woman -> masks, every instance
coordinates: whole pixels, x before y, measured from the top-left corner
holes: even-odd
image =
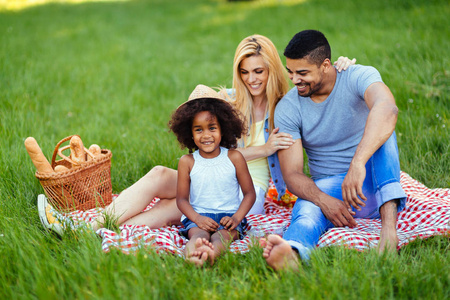
[[[255,187],[257,198],[249,214],[264,213],[263,206],[270,176],[280,196],[285,193],[285,185],[281,175],[276,151],[280,149],[287,149],[294,142],[290,135],[278,132],[278,128],[274,128],[273,117],[276,104],[287,92],[289,88],[285,69],[274,45],[268,38],[260,35],[253,35],[243,39],[236,49],[233,67],[233,90],[227,90],[229,99],[245,116],[250,129],[247,136],[244,136],[238,149],[243,155],[247,162]],[[151,228],[157,228],[168,225],[179,225],[182,214],[178,209],[176,203],[177,171],[163,166],[155,166],[147,174],[123,192],[105,209],[105,213],[116,216],[119,224],[140,225],[146,225]],[[48,210],[45,198],[38,198],[39,213],[44,226],[63,232],[59,225],[53,224],[48,225]],[[341,56],[335,64],[339,71],[344,70],[351,64],[355,64],[355,59],[350,60]],[[94,230],[101,228],[104,222],[103,214],[91,224]],[[156,196],[161,199],[148,211],[142,212]]]
[[[280,149],[287,149],[293,142],[292,136],[284,133],[279,133],[277,128],[274,128],[273,119],[276,104],[287,92],[289,88],[284,67],[274,45],[268,38],[258,35],[253,35],[242,40],[236,50],[233,67],[233,87],[234,93],[228,91],[232,97],[231,101],[243,114],[248,124],[249,131],[247,136],[243,136],[239,150],[246,159],[255,187],[257,198],[249,214],[264,214],[263,206],[269,181],[271,175],[280,196],[285,193],[285,185],[281,175],[276,151]]]

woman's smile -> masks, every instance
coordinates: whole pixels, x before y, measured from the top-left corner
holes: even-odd
[[[266,88],[268,80],[268,71],[264,63],[263,58],[259,55],[253,55],[242,60],[240,67],[240,73],[242,81],[244,82],[252,97],[265,96],[266,92]]]

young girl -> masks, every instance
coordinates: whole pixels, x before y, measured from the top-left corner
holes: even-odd
[[[175,111],[169,124],[170,128],[175,134],[182,148],[188,148],[190,153],[181,157],[178,166],[178,175],[176,203],[183,215],[181,219],[184,226],[179,232],[190,239],[184,251],[186,259],[198,265],[203,265],[207,259],[212,265],[214,260],[225,250],[232,241],[243,237],[243,227],[246,222],[245,216],[254,204],[256,195],[251,177],[249,173],[245,159],[240,152],[233,149],[237,147],[237,140],[246,130],[240,114],[216,92],[210,88],[203,85],[198,85],[187,101]],[[239,187],[241,187],[244,197],[240,202]]]

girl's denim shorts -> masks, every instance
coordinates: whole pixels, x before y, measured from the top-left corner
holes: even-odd
[[[220,223],[220,221],[223,217],[228,216],[230,217],[233,216],[233,213],[220,213],[216,214],[212,213],[200,213],[200,215],[208,217],[212,219],[217,223],[219,224],[219,227],[217,231],[224,229],[226,229]],[[198,227],[197,224],[187,218],[185,218],[182,222],[184,228],[181,228],[179,231],[180,234],[187,238],[189,229],[193,228],[194,227]],[[235,229],[239,232],[239,239],[243,239],[244,235],[244,228],[247,224],[247,220],[245,217]]]

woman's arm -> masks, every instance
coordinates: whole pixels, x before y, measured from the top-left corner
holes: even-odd
[[[243,156],[246,161],[250,161],[258,158],[267,157],[271,155],[277,151],[281,149],[288,149],[294,142],[291,135],[284,133],[278,133],[279,129],[275,128],[269,136],[268,140],[264,145],[258,146],[254,146],[243,148],[236,148]]]

